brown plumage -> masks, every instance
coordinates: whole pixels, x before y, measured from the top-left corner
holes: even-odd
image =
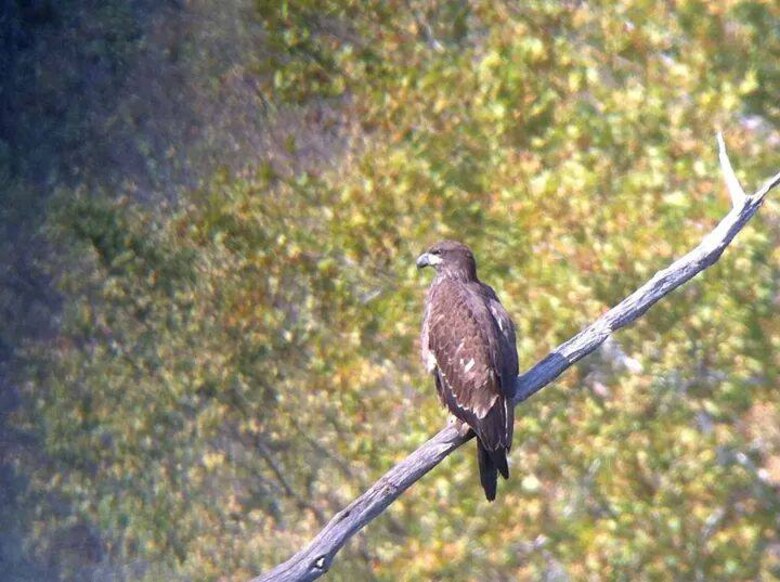
[[[437,271],[427,295],[421,337],[422,358],[427,369],[434,375],[438,394],[442,402],[455,417],[467,424],[476,435],[481,482],[488,500],[495,500],[498,472],[508,479],[507,455],[512,443],[514,411],[511,401],[518,364],[514,325],[491,287],[479,281],[472,252],[466,245],[453,241],[442,241],[434,245],[417,259],[418,268],[431,266]]]

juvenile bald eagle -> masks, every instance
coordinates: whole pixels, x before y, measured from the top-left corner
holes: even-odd
[[[515,378],[519,372],[514,325],[492,288],[477,279],[475,258],[467,245],[453,241],[441,241],[431,247],[417,259],[417,268],[433,267],[437,273],[427,293],[421,337],[422,358],[427,370],[434,375],[437,391],[441,401],[455,417],[470,427],[477,437],[477,452],[481,481],[487,500],[493,501],[496,495],[498,471],[506,479],[509,475],[507,457],[512,442],[514,410],[511,400]]]

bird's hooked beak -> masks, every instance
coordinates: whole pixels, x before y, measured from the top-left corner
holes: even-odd
[[[442,262],[442,258],[438,256],[427,252],[422,254],[417,258],[416,265],[418,269],[421,269],[428,266],[434,266],[434,267]]]

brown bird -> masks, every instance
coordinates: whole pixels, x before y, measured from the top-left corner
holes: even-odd
[[[481,482],[487,499],[492,502],[496,497],[498,471],[506,479],[509,475],[507,456],[512,443],[514,412],[512,398],[518,366],[514,325],[492,288],[477,279],[476,263],[471,250],[460,242],[444,240],[435,244],[417,259],[417,268],[434,267],[436,274],[427,294],[421,336],[421,353],[426,369],[434,375],[437,391],[441,401],[457,419],[472,429],[477,439],[477,452]]]

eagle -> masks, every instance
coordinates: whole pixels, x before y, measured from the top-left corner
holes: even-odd
[[[460,423],[463,430],[471,429],[476,436],[481,485],[489,502],[496,498],[498,472],[506,479],[509,475],[507,459],[513,436],[514,407],[512,401],[515,379],[518,374],[518,360],[514,325],[493,289],[478,279],[474,255],[468,246],[456,241],[444,240],[435,244],[417,258],[417,268],[434,267],[436,274],[427,293],[421,335],[421,356],[427,371],[433,374],[440,401]]]

